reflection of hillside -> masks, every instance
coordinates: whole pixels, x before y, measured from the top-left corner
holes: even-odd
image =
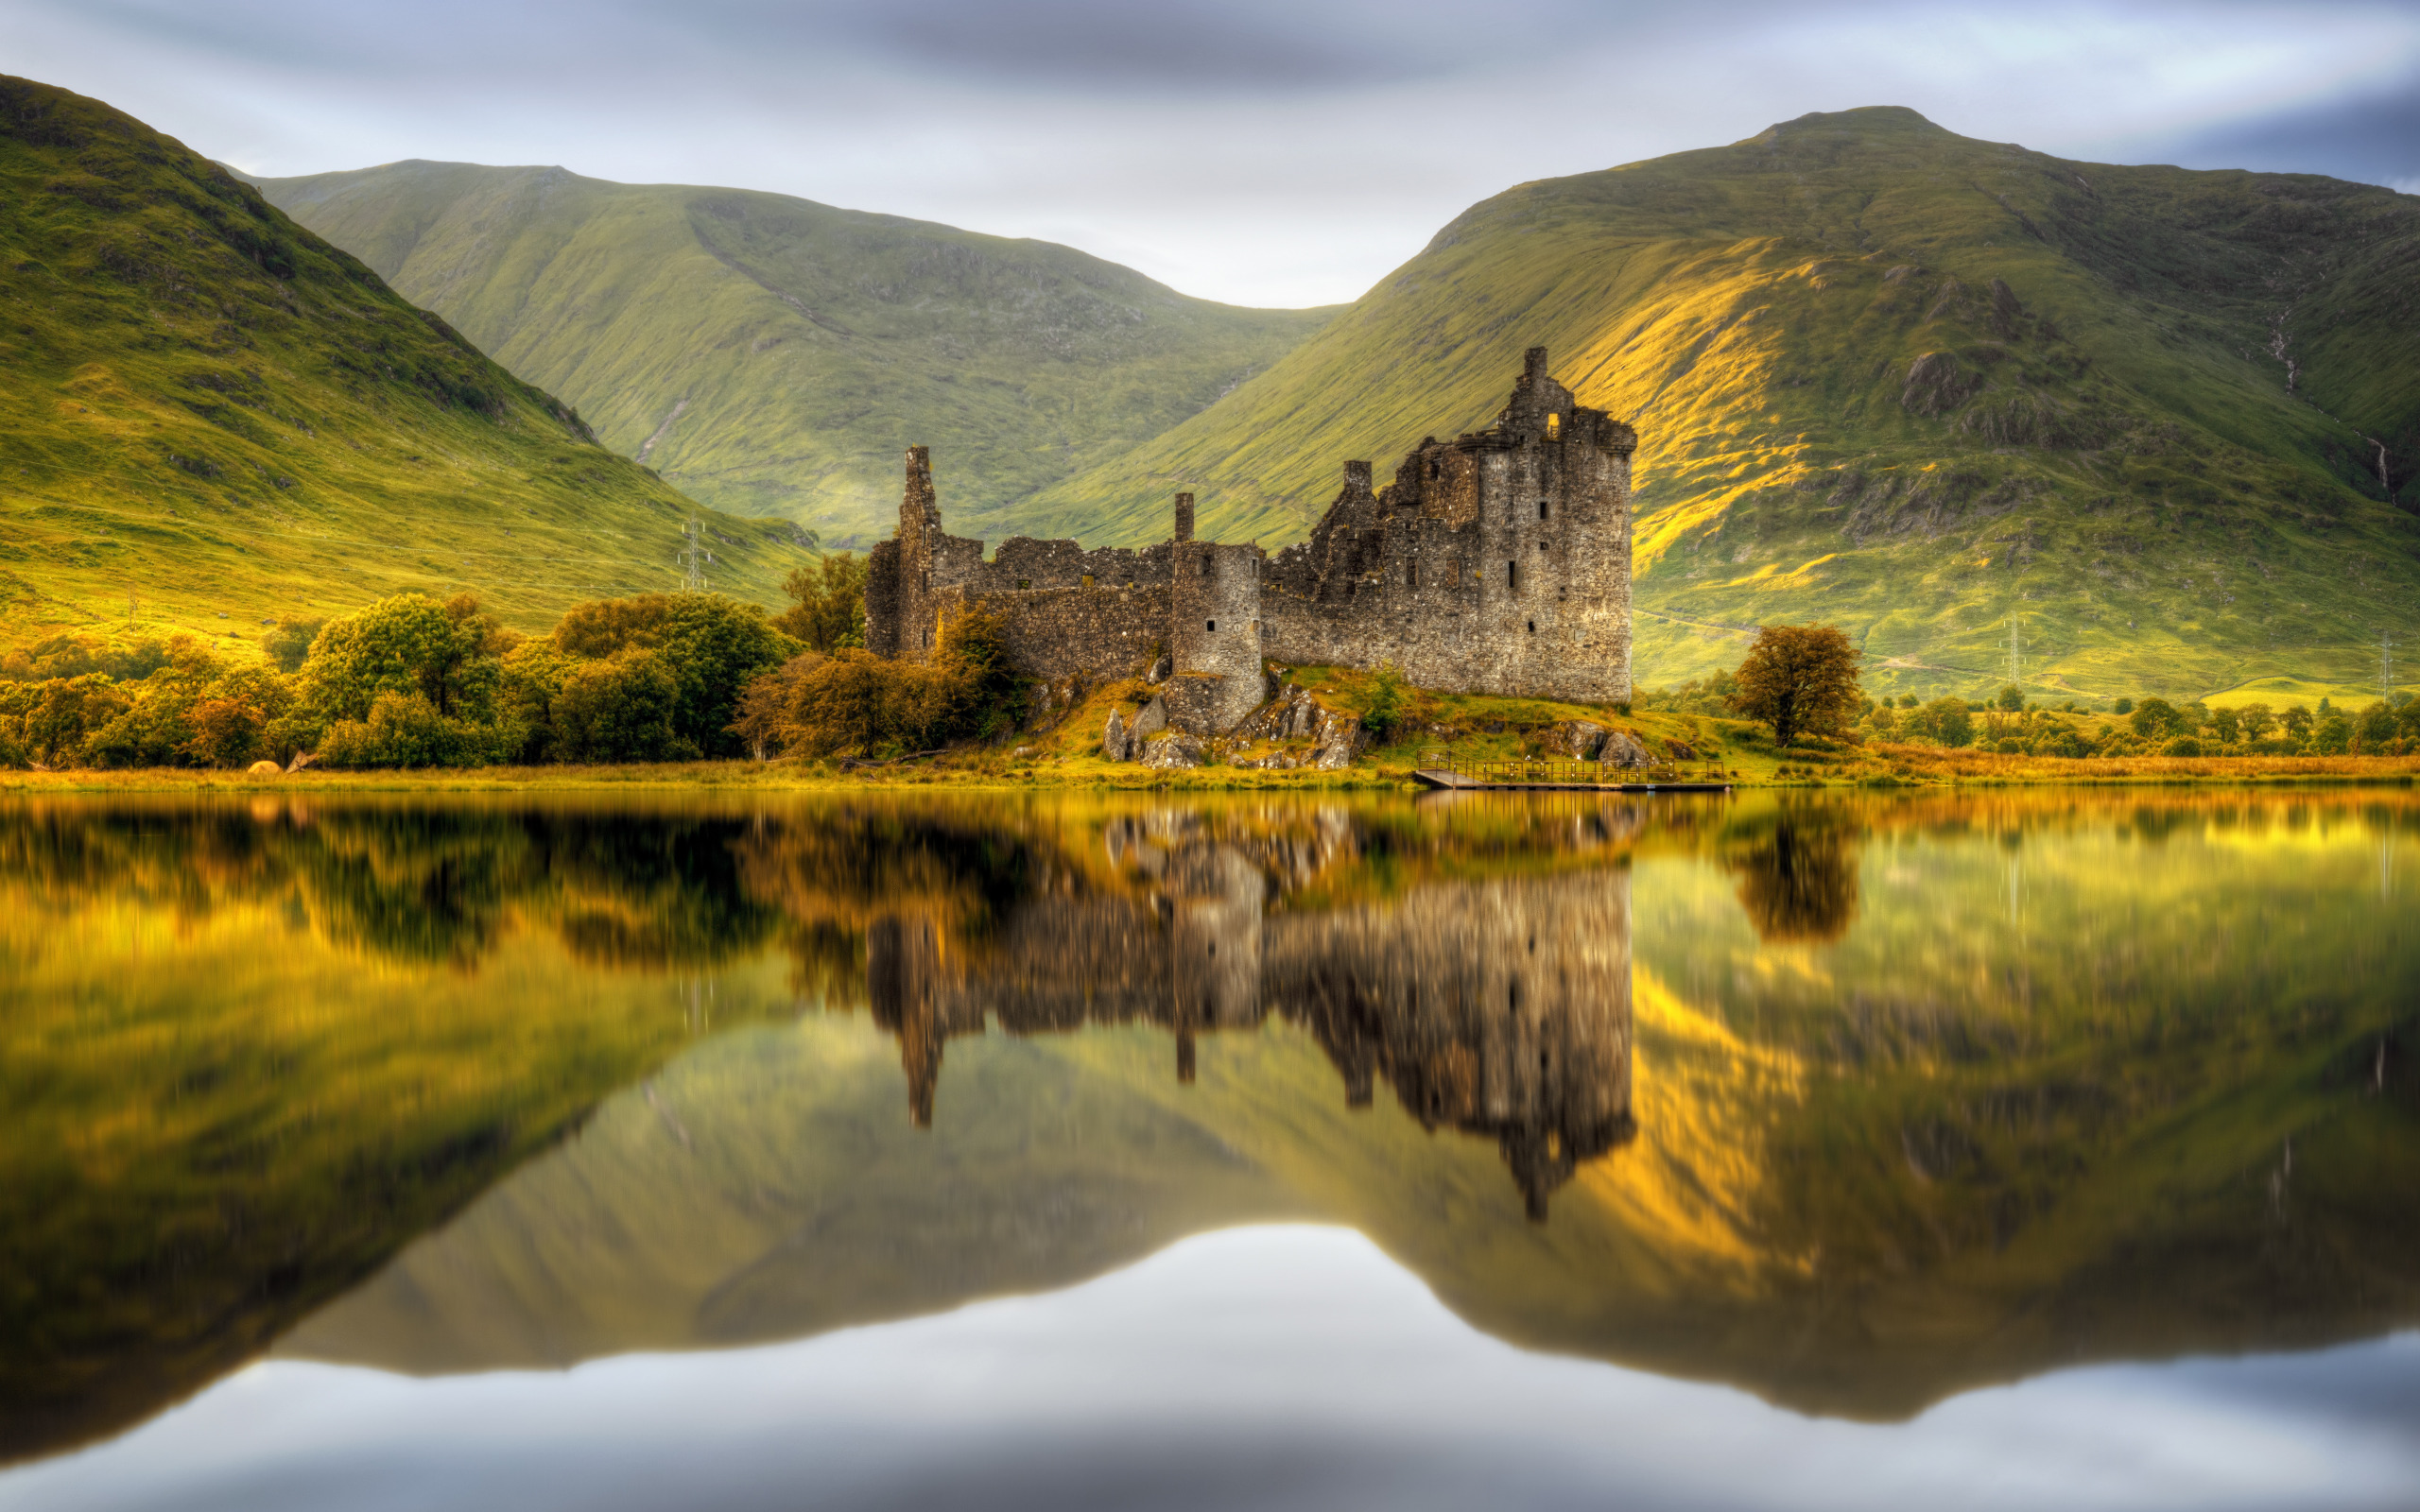
[[[334,1309],[310,1348],[432,1369],[779,1336],[1078,1280],[1201,1226],[1280,1214],[1331,1217],[1371,1232],[1477,1325],[1524,1344],[1735,1383],[1816,1411],[1901,1416],[1950,1391],[2072,1360],[2323,1343],[2420,1320],[2408,1194],[2420,1177],[2420,1114],[2407,1069],[2420,961],[2375,839],[2416,812],[2407,795],[1904,795],[1657,809],[1633,802],[802,801],[789,805],[44,804],[0,812],[0,1414],[19,1452],[122,1423],[225,1368],[490,1187],[493,1191],[373,1286],[385,1322]],[[798,1053],[695,1062],[632,1089],[689,1037],[683,974],[719,973],[718,1024],[806,1002],[871,1005],[881,1038],[839,1018],[752,1037]],[[579,1142],[546,1146],[623,1087]]]
[[[667,1057],[688,1035],[677,990],[659,974],[624,972],[724,954],[764,933],[766,919],[738,895],[720,836],[641,817],[266,803],[244,807],[91,802],[0,811],[0,1459],[57,1448],[138,1418],[237,1364],[577,1124],[598,1099]],[[726,1020],[762,1011],[759,998],[724,994]]]

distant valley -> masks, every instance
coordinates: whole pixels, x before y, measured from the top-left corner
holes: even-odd
[[[1184,297],[1129,269],[1070,249],[734,188],[608,183],[554,168],[409,162],[355,171],[255,180],[271,202],[369,264],[407,298],[438,313],[512,370],[579,405],[604,441],[717,509],[794,520],[831,545],[865,547],[895,523],[904,447],[930,444],[949,478],[948,507],[961,525],[1010,534],[1035,491],[1115,458],[1200,411],[1289,351],[1334,312],[1248,310]]]

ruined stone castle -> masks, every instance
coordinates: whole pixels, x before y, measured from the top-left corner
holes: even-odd
[[[1164,653],[1173,671],[1165,691],[1170,726],[1201,735],[1229,730],[1267,697],[1263,660],[1361,668],[1391,661],[1418,687],[1601,703],[1631,698],[1631,465],[1635,431],[1601,411],[1583,407],[1547,373],[1546,349],[1531,348],[1507,405],[1488,428],[1443,442],[1427,438],[1398,465],[1392,483],[1374,492],[1371,463],[1347,461],[1343,488],[1307,540],[1269,556],[1256,544],[1196,541],[1191,493],[1176,495],[1172,540],[1145,549],[1084,549],[1073,541],[1008,540],[987,562],[982,541],[942,532],[926,448],[910,448],[898,535],[873,549],[866,590],[867,644],[878,656],[925,658],[951,616],[977,607],[1000,619],[1013,662],[1033,677],[1122,676]]]

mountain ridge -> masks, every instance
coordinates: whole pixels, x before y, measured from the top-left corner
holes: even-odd
[[[579,600],[678,586],[672,560],[684,521],[697,516],[719,551],[717,583],[768,600],[804,547],[792,529],[704,511],[647,470],[600,448],[576,411],[488,359],[450,323],[398,298],[368,266],[302,228],[199,154],[105,104],[31,80],[0,77],[0,597],[11,605],[11,635],[199,632],[232,643],[252,639],[251,621],[323,616],[404,589],[475,593],[510,623],[539,629]]]
[[[1262,369],[1325,318],[1327,311],[1254,311],[1190,298],[1114,263],[1044,240],[996,237],[931,222],[752,190],[678,184],[628,185],[549,167],[405,162],[299,178],[253,180],[270,199],[366,261],[415,301],[439,311],[496,359],[581,404],[614,449],[645,459],[704,501],[745,513],[795,519],[836,545],[870,544],[893,519],[903,448],[927,443],[954,472],[959,507],[986,522],[1004,520],[1034,490],[1161,432]]]
[[[1863,643],[1886,691],[1969,693],[2010,680],[2006,642],[2015,621],[2023,681],[2039,696],[2202,691],[2267,675],[2376,676],[2377,631],[2420,631],[2420,366],[2405,340],[2420,288],[2420,200],[2315,176],[2085,164],[1960,136],[1899,107],[1802,116],[1737,143],[1508,189],[1457,215],[1416,255],[1278,363],[1198,417],[1030,500],[1026,529],[1114,544],[1154,539],[1167,490],[1197,492],[1203,533],[1289,541],[1309,530],[1347,457],[1389,465],[1420,439],[1481,424],[1526,346],[1547,345],[1557,378],[1638,428],[1638,661],[1641,685],[1668,683],[1736,662],[1746,634],[1771,619],[1837,618]]]

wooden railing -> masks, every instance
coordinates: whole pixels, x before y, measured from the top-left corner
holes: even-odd
[[[1663,762],[1638,766],[1564,757],[1526,757],[1478,759],[1459,755],[1449,748],[1434,747],[1419,751],[1418,768],[1447,773],[1475,782],[1519,783],[1655,783],[1724,781],[1725,774],[1720,760],[1703,763],[1702,770],[1693,771],[1678,763]]]

